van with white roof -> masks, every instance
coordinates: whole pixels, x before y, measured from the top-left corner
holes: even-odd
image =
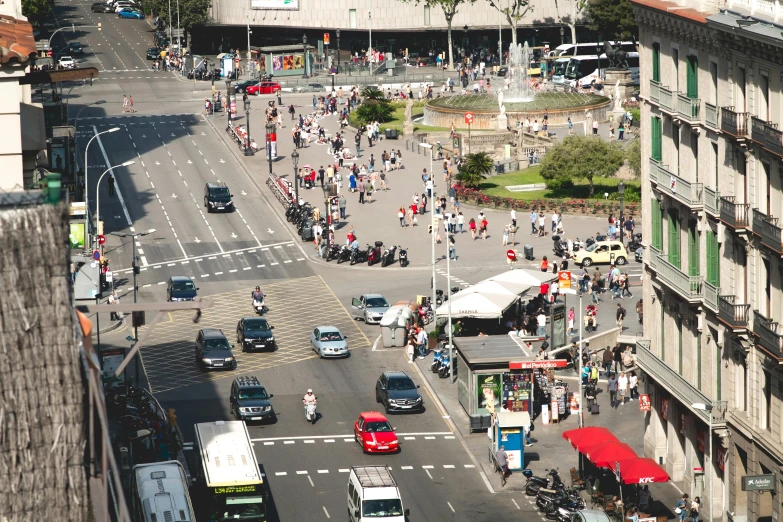
[[[410,510],[404,509],[399,489],[388,466],[353,466],[350,472],[348,486],[348,506],[349,518],[351,522],[358,522],[366,519],[374,521],[381,519],[385,522],[404,522],[410,514]]]

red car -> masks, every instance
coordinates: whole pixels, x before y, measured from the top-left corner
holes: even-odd
[[[279,90],[281,90],[281,86],[275,82],[261,82],[254,85],[249,85],[246,89],[246,93],[250,95],[269,94],[275,94]]]
[[[392,428],[385,416],[378,412],[364,412],[359,415],[354,425],[354,429],[356,441],[361,445],[364,453],[393,453],[399,451],[399,443],[394,428]]]

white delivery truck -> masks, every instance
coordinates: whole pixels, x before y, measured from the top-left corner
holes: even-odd
[[[348,507],[349,517],[352,522],[358,522],[366,517],[370,520],[377,520],[382,517],[383,522],[404,522],[411,512],[403,507],[400,492],[388,466],[353,466],[350,472],[348,486]]]

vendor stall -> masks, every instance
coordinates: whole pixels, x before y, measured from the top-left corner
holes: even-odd
[[[471,420],[471,429],[478,430],[490,427],[492,415],[502,412],[526,412],[535,417],[537,396],[539,402],[545,398],[540,394],[548,390],[537,380],[543,374],[545,383],[555,383],[554,377],[548,370],[566,366],[566,360],[537,360],[522,341],[510,336],[498,336],[458,337],[454,339],[456,354],[458,397],[459,401]],[[562,383],[558,385],[564,388],[567,395],[567,386]]]
[[[250,49],[257,52],[260,70],[270,76],[280,77],[285,76],[311,76],[313,72],[316,48],[311,45],[303,44],[292,45],[268,46]]]
[[[524,431],[530,428],[530,416],[528,412],[499,412],[496,416],[491,432],[492,439],[490,448],[493,454],[503,445],[508,457],[508,469],[513,472],[522,470],[524,467],[524,451],[525,443]]]

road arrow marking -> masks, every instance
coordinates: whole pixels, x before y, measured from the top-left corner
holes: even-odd
[[[270,234],[274,234],[274,231],[270,228],[268,228],[268,233]]]
[[[247,194],[243,189],[240,194],[244,196],[244,195],[248,195]]]
[[[160,162],[158,161],[155,162],[156,165],[160,165]]]
[[[232,231],[231,237],[235,239],[235,238],[239,237],[234,233]]]
[[[220,162],[221,163],[225,163],[225,162],[221,157]]]
[[[171,136],[171,137],[175,137],[175,135],[172,131]]]
[[[197,243],[199,243],[202,241],[197,238],[199,237],[195,237],[194,241]]]
[[[190,160],[187,161],[188,164],[192,164],[192,161]]]
[[[178,197],[176,194],[172,193],[172,196],[171,197],[175,199]]]
[[[205,134],[202,130],[201,135],[201,136],[205,136]]]
[[[145,136],[143,133],[142,138],[146,138],[146,134]]]

